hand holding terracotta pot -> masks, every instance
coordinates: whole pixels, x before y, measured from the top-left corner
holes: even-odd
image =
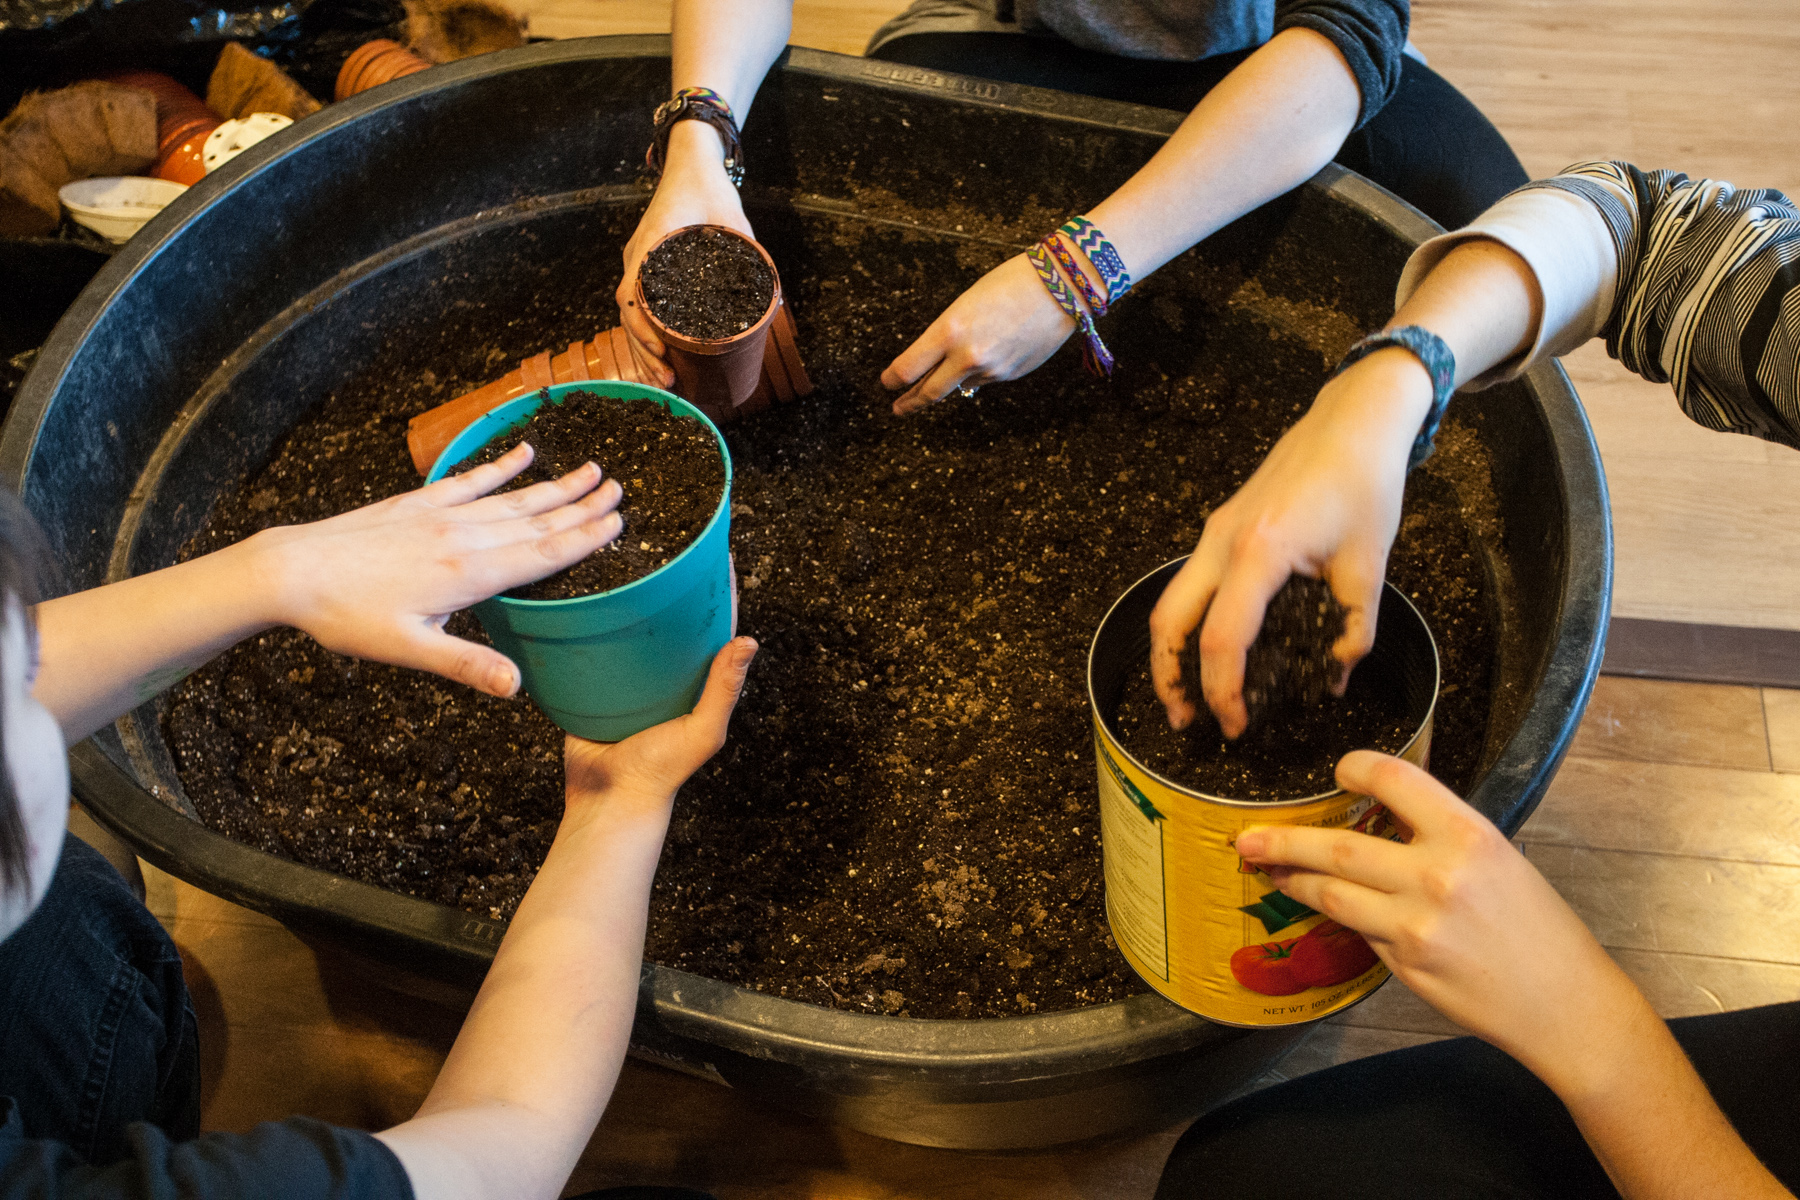
[[[640,371],[648,381],[669,389],[676,384],[659,331],[638,305],[635,287],[640,265],[648,252],[675,231],[698,224],[722,227],[754,239],[753,228],[744,213],[739,192],[723,168],[720,138],[710,126],[698,121],[681,121],[671,128],[664,170],[652,200],[623,251],[623,274],[616,295],[622,326],[629,336],[629,345]]]
[[[698,225],[670,231],[645,254],[646,261],[664,245],[698,229],[741,242],[754,250],[769,272],[770,296],[764,311],[751,325],[729,336],[712,338],[692,336],[670,327],[653,311],[645,289],[642,263],[634,284],[634,303],[664,347],[666,358],[676,378],[675,391],[706,412],[732,413],[756,392],[771,325],[782,305],[780,281],[774,263],[760,244],[736,230],[714,225]],[[697,281],[689,286],[705,286]]]
[[[813,389],[799,353],[794,320],[782,294],[778,274],[773,275],[773,294],[769,308],[753,327],[730,339],[709,342],[681,339],[701,348],[690,352],[674,343],[678,335],[664,332],[640,301],[637,273],[629,277],[633,310],[658,339],[671,339],[664,351],[687,365],[671,370],[656,362],[657,374],[646,372],[643,359],[623,325],[602,332],[591,341],[571,343],[565,350],[546,350],[521,362],[518,367],[499,379],[413,417],[408,426],[408,449],[416,468],[422,476],[458,433],[484,414],[528,392],[557,384],[595,380],[618,380],[655,385],[659,373],[675,376],[673,389],[719,422],[754,413],[775,403],[809,395]],[[773,263],[758,243],[750,242],[773,272]],[[718,352],[728,347],[735,348],[731,356]],[[754,356],[744,347],[754,345]]]

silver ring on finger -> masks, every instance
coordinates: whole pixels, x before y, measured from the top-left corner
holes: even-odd
[[[959,383],[956,388],[957,393],[962,397],[966,399],[974,396],[979,389],[980,385],[971,385],[964,383]]]

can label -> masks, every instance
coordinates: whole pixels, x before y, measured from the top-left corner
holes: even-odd
[[[1401,829],[1385,808],[1371,797],[1342,792],[1298,803],[1227,803],[1177,789],[1143,771],[1112,743],[1106,729],[1095,721],[1107,911],[1115,941],[1133,969],[1166,998],[1212,1020],[1240,1026],[1272,1026],[1311,1021],[1348,1007],[1378,987],[1390,974],[1363,938],[1281,892],[1264,873],[1245,863],[1234,850],[1238,834],[1252,825],[1287,824],[1346,829],[1397,839]],[[1429,721],[1404,756],[1424,766],[1430,739]]]

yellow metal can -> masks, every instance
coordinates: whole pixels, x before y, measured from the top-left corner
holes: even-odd
[[[1128,672],[1140,670],[1148,656],[1148,617],[1162,591],[1185,560],[1175,560],[1140,580],[1113,607],[1097,631],[1089,661],[1089,690],[1095,730],[1107,911],[1113,937],[1130,966],[1155,990],[1193,1012],[1226,1025],[1265,1027],[1312,1021],[1345,1009],[1373,992],[1390,974],[1361,936],[1281,893],[1267,876],[1242,861],[1235,849],[1238,834],[1252,825],[1287,824],[1349,829],[1397,839],[1400,827],[1378,801],[1341,790],[1288,802],[1250,802],[1212,796],[1180,785],[1146,768],[1122,747],[1112,718]],[[1416,607],[1390,585],[1384,589],[1376,646],[1357,671],[1393,672],[1415,729],[1401,756],[1423,767],[1427,764],[1439,673],[1435,643]]]

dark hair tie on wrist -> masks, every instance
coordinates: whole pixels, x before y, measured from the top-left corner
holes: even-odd
[[[1389,347],[1399,347],[1413,354],[1426,369],[1433,382],[1432,403],[1409,454],[1407,469],[1409,473],[1432,456],[1435,449],[1435,437],[1453,393],[1456,371],[1454,355],[1442,338],[1421,326],[1411,325],[1374,334],[1359,341],[1350,348],[1333,373],[1334,378],[1352,365],[1375,351]]]

